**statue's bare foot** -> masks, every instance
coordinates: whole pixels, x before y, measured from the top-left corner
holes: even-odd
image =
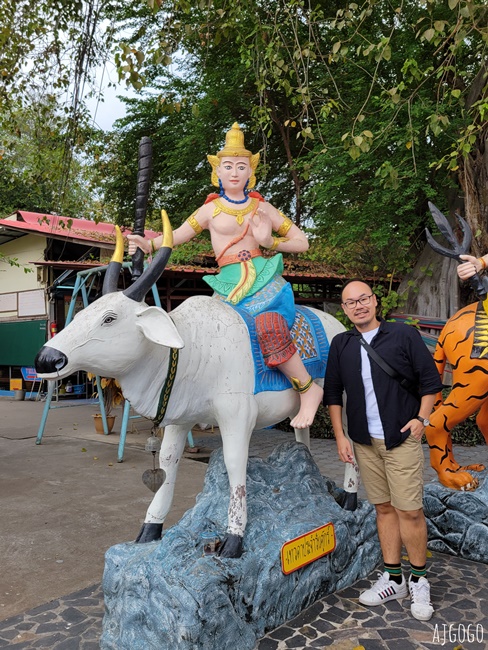
[[[290,423],[292,427],[299,429],[304,429],[309,427],[313,422],[318,407],[322,401],[323,395],[323,389],[314,382],[306,392],[300,394],[300,410]]]

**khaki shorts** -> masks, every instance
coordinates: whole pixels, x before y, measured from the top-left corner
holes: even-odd
[[[424,456],[421,443],[410,435],[402,444],[390,450],[386,450],[384,440],[371,438],[372,446],[354,443],[354,450],[362,481],[369,501],[373,504],[378,504],[391,502],[392,506],[400,510],[409,511],[417,510],[423,508],[423,478]]]

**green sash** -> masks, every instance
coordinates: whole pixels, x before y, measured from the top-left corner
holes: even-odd
[[[283,258],[281,252],[270,258],[256,257],[251,260],[256,270],[256,278],[252,286],[245,297],[251,296],[267,285],[270,280],[277,274],[281,275],[283,271]],[[227,297],[239,282],[241,275],[241,267],[240,263],[225,265],[217,275],[208,275],[203,278],[206,283],[216,292],[223,296]]]

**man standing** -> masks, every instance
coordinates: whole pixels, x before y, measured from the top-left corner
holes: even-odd
[[[343,462],[352,462],[352,447],[344,433],[342,423],[343,391],[347,396],[346,409],[349,435],[353,442],[357,462],[368,499],[375,506],[379,539],[384,562],[384,572],[374,584],[360,596],[359,602],[371,607],[394,599],[401,599],[407,595],[407,584],[401,570],[401,556],[402,542],[407,551],[411,567],[411,573],[408,584],[411,598],[411,613],[417,620],[429,620],[433,613],[430,597],[430,585],[426,578],[427,529],[422,506],[424,456],[420,442],[438,392],[443,388],[432,357],[416,329],[410,326],[381,320],[376,317],[377,300],[370,286],[363,281],[351,281],[343,288],[342,307],[354,326],[352,330],[337,335],[332,341],[326,370],[324,404],[328,405],[340,457]],[[366,341],[382,359],[399,374],[394,378],[372,359],[361,341]],[[418,387],[419,397],[399,383],[404,377],[409,385]]]

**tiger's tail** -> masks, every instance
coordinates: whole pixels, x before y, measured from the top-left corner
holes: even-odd
[[[442,331],[437,342],[433,357],[436,366],[441,378],[441,381],[443,381],[444,373],[447,360],[444,348],[444,331]],[[442,403],[443,398],[442,396],[442,392],[439,392],[436,396],[434,407],[436,410]]]

